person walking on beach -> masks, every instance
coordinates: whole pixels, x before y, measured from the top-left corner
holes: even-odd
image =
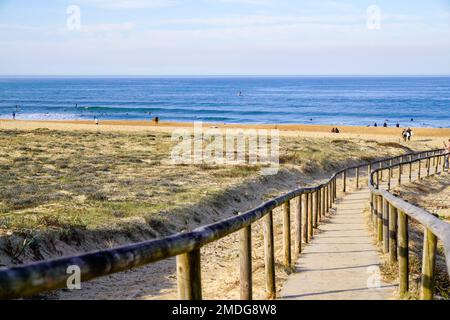
[[[14,110],[12,114],[13,119],[14,121],[16,117],[16,113]]]
[[[448,139],[448,143],[444,142],[446,141],[443,142],[444,145],[444,149],[446,168],[448,171],[450,168],[450,139]]]
[[[408,128],[406,131],[407,140],[410,141],[411,141],[412,133],[413,135],[411,128]]]

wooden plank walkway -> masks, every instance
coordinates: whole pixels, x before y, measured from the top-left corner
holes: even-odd
[[[283,287],[280,295],[280,299],[307,300],[377,300],[393,299],[396,287],[380,281],[379,272],[380,259],[377,247],[369,231],[363,211],[368,202],[369,194],[367,187],[356,191],[348,193],[336,204],[336,212],[330,217],[329,221],[319,226],[319,232],[305,249],[299,258],[295,266],[296,272],[289,276]]]

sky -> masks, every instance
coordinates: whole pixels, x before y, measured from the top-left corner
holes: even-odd
[[[450,0],[360,0],[356,1],[302,0],[44,0],[0,0],[0,75],[450,75]]]

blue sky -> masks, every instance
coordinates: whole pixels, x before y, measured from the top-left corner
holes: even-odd
[[[331,1],[309,0],[66,0],[0,0],[0,74],[7,75],[450,75],[450,0]],[[66,11],[71,4],[80,7],[81,29],[69,30],[66,23],[69,17]],[[375,4],[381,13],[379,28],[369,28],[367,24],[367,9]]]

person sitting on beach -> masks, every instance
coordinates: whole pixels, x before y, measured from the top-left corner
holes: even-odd
[[[334,133],[336,133],[336,128],[332,128],[331,132]]]
[[[400,124],[398,122],[396,125],[397,128],[400,128]]]
[[[444,146],[445,161],[447,170],[449,170],[450,168],[450,139],[448,139],[448,145],[445,141],[443,142]]]
[[[374,123],[374,127],[377,127],[378,126],[377,123]]]
[[[383,125],[384,128],[385,126],[385,128],[389,126],[387,124],[386,121]]]
[[[159,117],[154,117],[153,120],[157,125],[159,121]]]

